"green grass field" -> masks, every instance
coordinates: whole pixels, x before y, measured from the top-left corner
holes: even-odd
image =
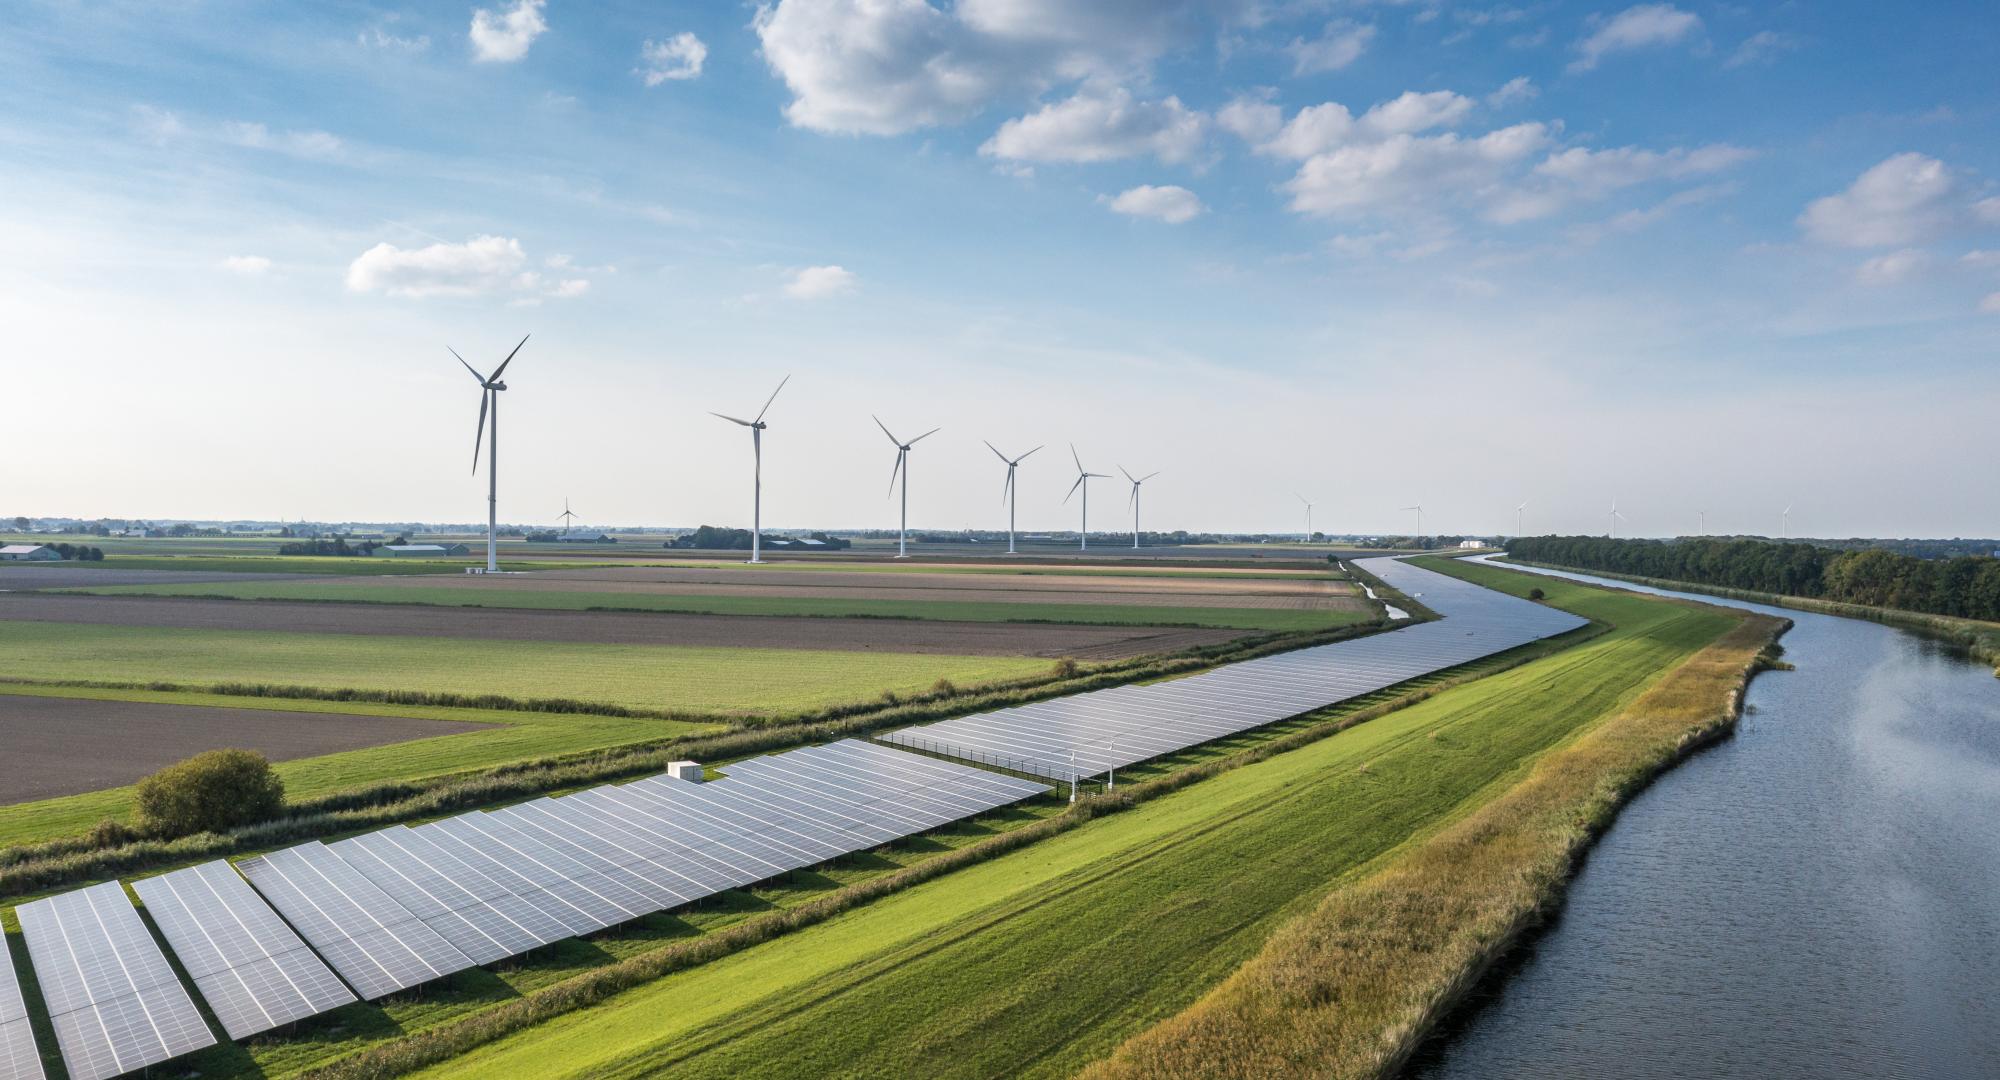
[[[624,592],[560,591],[372,586],[364,582],[300,582],[260,581],[211,584],[114,586],[67,590],[98,595],[142,595],[329,602],[380,603],[556,610],[612,610],[757,616],[851,617],[984,622],[1044,622],[1131,626],[1192,626],[1265,631],[1311,631],[1365,621],[1372,616],[1364,611],[1067,603],[884,600],[806,597],[681,596]]]
[[[69,561],[42,565],[71,569],[102,570],[159,570],[213,573],[241,573],[358,576],[460,574],[467,566],[483,565],[483,558],[427,559],[381,557],[317,557],[265,555],[181,555],[169,556],[108,554],[104,560],[92,562]],[[508,561],[500,563],[502,570],[517,571],[560,568],[577,570],[582,564],[564,562]]]
[[[564,698],[643,709],[736,714],[785,714],[872,697],[888,690],[904,693],[926,689],[941,677],[967,685],[1045,672],[1050,662],[1040,659],[861,652],[494,641],[437,638],[0,622],[0,674],[15,680],[51,682],[168,682],[193,687],[235,682],[369,690],[498,694],[521,698]]]
[[[1666,672],[1735,624],[1727,615],[1538,579],[1553,601],[1617,628],[1566,651],[1457,689],[1336,736],[882,900],[806,930],[675,975],[490,1045],[432,1071],[436,1076],[635,1076],[667,1070],[686,1076],[1065,1076],[1134,1032],[1183,1007],[1253,953],[1276,924],[1396,847],[1457,817],[1516,779],[1538,755],[1613,713]]]
[[[178,692],[0,683],[0,692],[105,700],[119,700],[295,712],[305,717],[333,714],[395,716],[494,724],[491,728],[279,763],[275,765],[292,799],[307,798],[385,781],[420,779],[530,759],[723,730],[723,726],[646,718],[626,718],[592,715],[255,697]],[[131,809],[132,788],[124,787],[0,807],[0,847],[74,835],[109,817],[124,819]]]

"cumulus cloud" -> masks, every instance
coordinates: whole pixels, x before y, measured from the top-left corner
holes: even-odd
[[[1533,100],[1539,95],[1539,90],[1528,77],[1523,76],[1512,79],[1498,89],[1487,95],[1485,102],[1490,108],[1499,109]]]
[[[1587,194],[1602,194],[1616,189],[1659,179],[1678,179],[1721,172],[1754,156],[1752,151],[1726,144],[1714,144],[1694,149],[1672,148],[1663,152],[1634,147],[1626,147],[1595,151],[1584,148],[1572,148],[1551,155],[1534,169],[1536,175],[1568,184]]]
[[[1323,215],[1429,207],[1444,201],[1476,201],[1491,194],[1517,166],[1547,145],[1551,136],[1541,123],[1526,123],[1496,130],[1469,140],[1452,133],[1422,137],[1400,133],[1379,141],[1348,144],[1307,158],[1284,188],[1291,196],[1291,208],[1298,212]]]
[[[1219,127],[1254,145],[1267,142],[1281,130],[1284,124],[1282,110],[1270,101],[1255,97],[1237,97],[1217,111],[1215,121]]]
[[[693,32],[681,32],[666,40],[657,42],[649,39],[643,43],[641,54],[643,65],[639,72],[647,86],[652,87],[671,80],[690,80],[700,76],[708,51],[706,46]]]
[[[1798,48],[1800,43],[1793,36],[1774,31],[1761,31],[1744,40],[1730,54],[1724,63],[1725,67],[1734,68],[1768,62],[1781,54]]]
[[[1930,255],[1918,249],[1904,249],[1869,259],[1856,269],[1856,278],[1864,284],[1879,286],[1898,284],[1917,276],[1930,265]]]
[[[982,154],[1003,159],[1048,162],[1098,162],[1147,155],[1169,163],[1189,160],[1200,147],[1205,124],[1202,115],[1186,108],[1175,96],[1152,102],[1137,101],[1126,89],[1088,88],[1063,101],[1052,103],[1035,112],[1003,123],[995,135],[979,148]]]
[[[1375,27],[1345,20],[1327,24],[1319,37],[1309,41],[1296,37],[1284,50],[1292,57],[1294,65],[1293,73],[1300,76],[1344,69],[1364,53],[1376,34]]]
[[[1653,3],[1634,6],[1607,18],[1595,15],[1591,21],[1592,31],[1576,43],[1577,58],[1568,67],[1573,71],[1587,71],[1595,68],[1604,57],[1615,53],[1667,46],[1686,41],[1700,32],[1703,24],[1698,16],[1667,3]]]
[[[251,255],[226,256],[220,264],[223,269],[242,276],[254,277],[266,275],[273,267],[272,260],[266,257]]]
[[[474,10],[469,33],[476,60],[488,62],[512,63],[526,56],[533,41],[548,29],[542,13],[546,0],[517,0],[514,4],[502,13],[482,8]]]
[[[1919,153],[1901,152],[1866,170],[1847,190],[1811,202],[1797,221],[1810,239],[1834,246],[1861,247],[1905,246],[1932,238],[1944,230],[1957,215],[1960,197],[1958,180],[1943,162]]]
[[[795,271],[784,288],[785,294],[791,298],[809,300],[827,298],[853,292],[858,286],[858,278],[854,273],[839,265],[810,266]]]
[[[578,278],[549,279],[527,268],[528,259],[518,239],[482,234],[462,243],[437,242],[421,248],[405,249],[384,241],[365,251],[348,266],[346,288],[357,293],[378,293],[407,298],[507,296],[518,301],[537,302],[544,297],[567,298],[582,295],[589,287],[589,280]]]
[[[1104,200],[1113,212],[1131,216],[1152,218],[1171,224],[1181,224],[1193,219],[1204,211],[1205,207],[1195,193],[1183,187],[1170,185],[1164,186],[1141,185],[1125,190],[1116,196]]]

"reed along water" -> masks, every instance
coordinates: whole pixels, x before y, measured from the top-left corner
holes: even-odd
[[[1793,670],[1759,674],[1746,697],[1749,708],[1735,736],[1679,765],[1638,796],[1588,855],[1554,924],[1488,978],[1476,998],[1427,1046],[1406,1074],[1431,1080],[1507,1078],[1857,1077],[2000,1078],[2000,682],[1988,668],[1924,637],[1875,623],[1765,607],[1566,573],[1562,577],[1758,610],[1796,621],[1782,641]]]

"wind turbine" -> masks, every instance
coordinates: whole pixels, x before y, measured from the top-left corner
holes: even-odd
[[[1423,521],[1424,511],[1422,505],[1418,504],[1410,507],[1402,508],[1405,511],[1414,511],[1417,516],[1418,527],[1416,536],[1413,539],[1423,536]]]
[[[1699,526],[1700,530],[1700,535],[1707,536],[1706,521],[1706,515],[1705,511],[1698,511]]]
[[[565,499],[565,509],[560,516],[565,522],[564,529],[565,533],[573,531],[573,521],[574,515],[571,510],[566,496]]]
[[[895,494],[899,472],[902,480],[901,519],[899,527],[899,552],[896,558],[906,558],[907,518],[907,481],[908,477],[907,456],[914,444],[941,429],[933,429],[905,443],[892,434],[878,417],[872,417],[897,449],[896,459],[892,471],[890,494]]]
[[[487,542],[487,573],[497,573],[497,394],[508,389],[500,376],[528,338],[526,334],[490,376],[483,376],[452,349],[448,349],[472,375],[482,388],[480,412],[476,433],[472,472],[476,475],[479,459],[480,440],[486,436],[490,415],[491,437],[488,441],[489,461],[489,524]]]
[[[781,381],[755,419],[748,421],[718,413],[710,412],[716,416],[751,429],[753,438],[753,543],[752,556],[749,562],[753,564],[761,563],[761,433],[768,426],[762,419],[789,378],[788,374]]]
[[[1618,511],[1614,497],[1609,511],[1610,531],[1607,536],[1615,538],[1615,531],[1617,522],[1621,520],[1626,520],[1624,515]]]
[[[1133,546],[1136,551],[1140,546],[1140,537],[1138,503],[1141,484],[1159,474],[1158,470],[1144,477],[1134,478],[1130,472],[1119,465],[1122,474],[1131,482],[1132,488],[1129,506],[1133,520]]]
[[[1081,464],[1080,457],[1071,443],[1072,454],[1079,471],[1078,479],[1064,499],[1065,505],[1081,488],[1083,493],[1081,505],[1082,511],[1082,527],[1080,533],[1080,550],[1087,550],[1087,509],[1088,495],[1087,480],[1091,478],[1109,478],[1107,474],[1096,474],[1088,472]]]
[[[990,443],[985,443],[1007,466],[1006,480],[1003,485],[1003,499],[1007,502],[1009,513],[1009,543],[1008,554],[1015,554],[1015,504],[1017,493],[1015,485],[1015,470],[1019,463],[1043,447],[1039,446],[1015,458],[1009,459]]]
[[[1517,537],[1525,536],[1524,519],[1524,514],[1525,508],[1528,503],[1525,499],[1522,503],[1517,505]]]
[[[1305,507],[1307,529],[1303,543],[1310,544],[1313,536],[1312,515],[1313,503],[1301,494],[1294,492],[1295,496]]]
[[[1792,511],[1794,505],[1789,503],[1781,513],[1781,529],[1779,535],[1780,539],[1788,537],[1789,531],[1789,515]]]

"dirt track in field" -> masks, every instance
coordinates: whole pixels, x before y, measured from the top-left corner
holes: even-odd
[[[1246,634],[1236,630],[837,618],[560,611],[377,604],[302,603],[191,598],[29,594],[0,594],[0,620],[175,628],[620,644],[886,652],[951,655],[1073,657],[1082,660],[1116,659],[1227,641]]]
[[[1062,575],[1034,576],[816,571],[759,572],[742,570],[647,567],[541,571],[508,577],[502,586],[480,577],[369,578],[365,586],[371,590],[400,588],[574,592],[638,595],[813,598],[894,602],[927,601],[1031,604],[1052,603],[1302,610],[1369,610],[1353,584],[1320,577],[1295,580],[1225,580]]]
[[[166,765],[206,750],[230,747],[257,750],[273,762],[484,729],[486,724],[361,715],[312,713],[0,694],[0,803],[4,805],[121,786],[133,782]]]
[[[78,567],[73,565],[14,563],[0,565],[0,590],[80,588],[133,585],[168,585],[289,580],[326,580],[299,574],[208,571],[130,570]]]

